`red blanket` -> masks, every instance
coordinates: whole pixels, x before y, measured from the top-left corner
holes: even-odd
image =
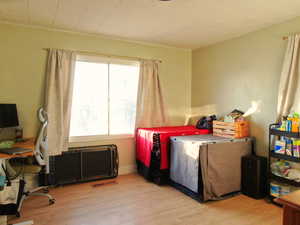
[[[163,170],[169,168],[168,150],[169,140],[170,136],[179,136],[196,135],[207,134],[211,132],[209,130],[205,130],[197,129],[193,126],[175,126],[173,127],[167,127],[145,128],[140,128],[137,130],[136,145],[136,156],[137,160],[144,164],[145,166],[149,168],[151,159],[151,153],[153,146],[153,133],[160,133],[160,151],[161,156],[160,169]]]

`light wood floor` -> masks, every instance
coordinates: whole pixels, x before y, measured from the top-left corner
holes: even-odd
[[[131,175],[119,176],[115,183],[95,187],[93,185],[104,181],[72,185],[51,189],[51,193],[56,199],[56,204],[49,206],[47,200],[42,197],[32,197],[26,200],[22,212],[22,217],[16,221],[16,219],[9,221],[14,223],[26,220],[34,220],[34,225],[280,225],[282,209],[271,204],[267,203],[263,200],[254,200],[243,195],[239,195],[229,199],[201,204],[171,187],[167,186],[160,186],[147,182],[139,175],[133,174]]]

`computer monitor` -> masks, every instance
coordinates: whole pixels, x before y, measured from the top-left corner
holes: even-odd
[[[17,113],[17,108],[16,104],[0,104],[0,128],[14,127],[19,126],[18,114]]]

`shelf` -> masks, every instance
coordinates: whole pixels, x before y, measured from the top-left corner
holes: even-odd
[[[270,135],[284,136],[289,137],[300,138],[300,136],[299,132],[292,132],[282,131],[275,129],[270,129],[270,132],[269,130]]]
[[[300,158],[292,157],[294,156],[289,156],[284,154],[280,154],[272,152],[271,151],[270,156],[274,158],[282,159],[295,162],[300,162]]]
[[[270,176],[271,179],[282,183],[288,184],[293,186],[300,187],[300,182],[295,182],[297,181],[292,180],[282,177],[272,174]]]

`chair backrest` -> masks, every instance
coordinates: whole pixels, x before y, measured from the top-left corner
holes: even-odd
[[[46,166],[46,173],[49,173],[49,164],[48,147],[47,142],[46,129],[48,124],[48,120],[46,111],[42,108],[41,107],[38,111],[38,117],[41,123],[42,124],[38,134],[35,146],[35,157],[39,165],[44,166]]]

